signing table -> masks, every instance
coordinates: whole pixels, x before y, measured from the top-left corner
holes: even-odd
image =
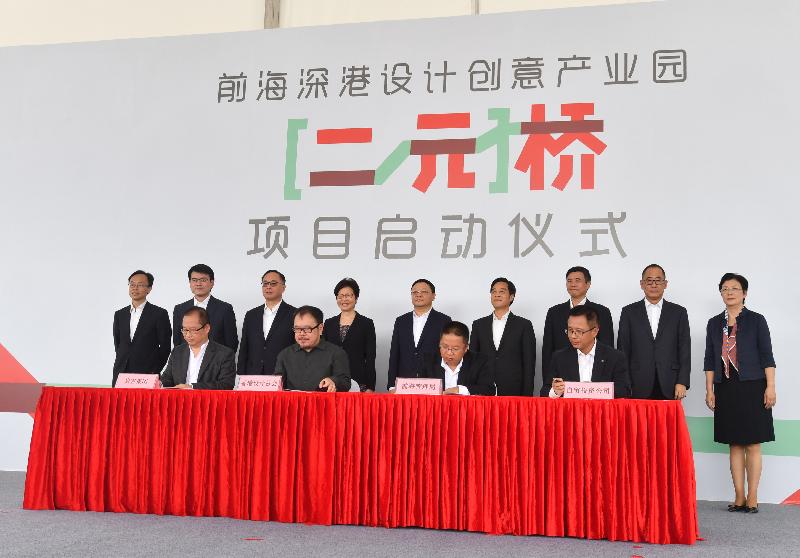
[[[44,387],[36,412],[24,496],[24,509],[58,509],[224,517],[270,521],[466,530],[498,534],[562,536],[657,543],[694,544],[698,533],[693,455],[682,407],[678,401],[600,401],[513,397],[429,396],[347,393],[251,392]]]

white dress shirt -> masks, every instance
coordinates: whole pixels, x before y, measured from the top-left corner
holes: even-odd
[[[648,318],[653,336],[655,339],[657,332],[661,313],[663,306],[663,296],[656,305],[651,303],[645,298],[644,300]]]
[[[588,297],[584,297],[581,301],[576,304],[573,304],[571,297],[570,300],[570,308],[574,308],[576,306],[580,305],[584,305],[587,301]]]
[[[209,294],[203,301],[199,301],[199,300],[195,298],[193,300],[195,308],[196,307],[200,307],[206,310],[207,310],[208,301],[209,301],[211,295]]]
[[[189,347],[189,360],[186,377],[186,384],[191,385],[197,382],[199,373],[206,349],[208,345],[208,341],[202,345],[197,357],[195,356],[191,347]]]
[[[591,382],[594,361],[597,342],[596,339],[588,354],[584,354],[580,349],[576,349],[578,358],[579,374],[579,378],[581,382]],[[551,387],[548,397],[555,398],[559,397]]]
[[[415,347],[419,345],[419,341],[423,330],[432,309],[430,309],[423,314],[418,316],[416,312],[412,311],[413,325],[413,333],[414,343]]]
[[[493,312],[492,317],[493,315],[492,328],[493,340],[496,350],[499,348],[510,311],[507,311],[502,318],[497,318],[496,314]]]
[[[463,357],[454,370],[451,370],[443,358],[441,361],[441,365],[445,372],[445,377],[444,388],[445,390],[450,388],[457,387],[459,395],[470,395],[468,388],[462,385],[457,385],[458,376],[463,363]]]
[[[276,316],[282,301],[280,301],[273,307],[275,308],[271,309],[265,304],[264,308],[263,323],[263,328],[265,341],[268,335]]]
[[[139,322],[144,308],[147,302],[145,301],[137,308],[132,304],[130,308],[130,340],[132,341]]]

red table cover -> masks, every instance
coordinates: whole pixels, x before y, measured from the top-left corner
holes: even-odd
[[[681,403],[674,401],[613,400],[601,401],[511,397],[397,396],[388,394],[155,390],[45,387],[37,408],[29,458],[23,507],[27,509],[60,509],[224,517],[291,522],[467,530],[499,534],[563,536],[656,543],[695,543],[698,532],[693,454]]]

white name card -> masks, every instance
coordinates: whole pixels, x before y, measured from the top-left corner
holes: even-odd
[[[396,394],[429,395],[441,395],[443,392],[443,383],[441,379],[427,378],[396,378]]]
[[[589,399],[614,399],[614,386],[613,382],[572,382],[566,381],[565,384],[564,398]]]
[[[119,373],[115,387],[116,388],[128,388],[151,389],[157,389],[161,387],[160,378],[158,374]]]
[[[237,376],[237,378],[234,390],[241,391],[283,391],[283,379],[281,375],[244,375],[242,376]]]

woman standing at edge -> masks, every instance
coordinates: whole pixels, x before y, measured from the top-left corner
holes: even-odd
[[[775,377],[775,365],[768,326],[764,316],[745,308],[744,304],[748,289],[748,280],[739,274],[727,273],[720,279],[719,290],[726,308],[724,312],[712,318],[708,321],[704,365],[706,377],[706,404],[714,413],[714,441],[729,445],[731,473],[735,491],[735,502],[727,507],[729,512],[758,513],[757,491],[762,469],[761,442],[775,441],[771,408],[776,404]],[[747,480],[747,491],[745,494],[745,476]]]
[[[345,278],[338,282],[334,289],[337,304],[342,313],[325,321],[323,329],[323,337],[328,341],[342,347],[348,355],[351,376],[358,384],[361,392],[371,392],[375,391],[376,377],[375,361],[376,355],[376,336],[374,324],[371,319],[359,314],[354,309],[360,293],[360,289],[356,281],[351,278]]]

